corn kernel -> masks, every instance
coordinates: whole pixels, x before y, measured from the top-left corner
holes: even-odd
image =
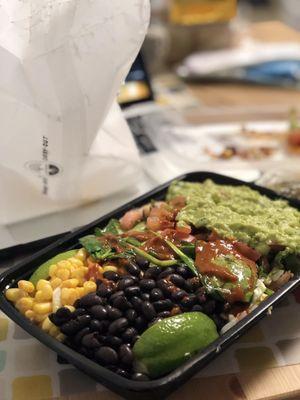
[[[67,260],[71,263],[72,263],[73,266],[77,266],[79,267],[83,266],[83,262],[79,259],[75,257],[72,257]]]
[[[35,322],[39,322],[41,323],[47,318],[49,314],[48,313],[44,314],[39,314],[35,313],[34,316],[34,320]]]
[[[49,286],[50,284],[50,282],[49,281],[44,279],[40,279],[37,283],[36,288],[36,290],[44,290],[42,289],[46,286]]]
[[[28,310],[25,312],[25,316],[27,319],[34,320],[34,316],[35,316],[34,312],[32,310]]]
[[[72,312],[76,311],[75,310],[75,307],[70,305],[65,305],[65,308],[67,308]]]
[[[71,288],[69,290],[69,295],[67,304],[72,305],[73,305],[78,298],[78,296],[76,290],[77,289]]]
[[[10,301],[15,303],[16,302],[22,297],[22,290],[18,288],[9,288],[11,289],[7,289],[5,293],[7,299]]]
[[[85,294],[85,289],[82,287],[77,287],[76,289],[77,297],[80,298],[84,296]]]
[[[58,335],[60,332],[59,328],[54,325],[50,328],[49,333],[50,335],[54,337]]]
[[[97,286],[95,282],[91,281],[86,281],[88,282],[85,282],[83,286],[84,288],[85,293],[87,294],[93,292],[95,292],[97,290]]]
[[[34,312],[41,315],[42,314],[46,314],[52,312],[52,303],[50,302],[45,302],[43,303],[38,303],[34,304],[33,309]]]
[[[83,279],[88,271],[88,268],[86,267],[82,267],[80,268],[79,268],[75,270],[71,273],[71,278]]]
[[[61,342],[63,342],[65,338],[65,335],[61,333],[59,333],[56,337],[57,340]]]
[[[118,268],[115,266],[111,265],[107,265],[103,267],[103,271],[105,272],[109,271],[118,272]]]
[[[79,250],[78,251],[75,256],[78,259],[82,261],[82,262],[86,260],[87,254],[85,249],[83,248]]]
[[[46,317],[42,323],[42,326],[41,326],[44,331],[48,332],[54,325],[50,320],[48,316],[47,319]]]
[[[19,290],[20,289],[21,289],[28,293],[33,293],[35,290],[35,288],[33,284],[32,283],[32,282],[24,280],[20,280],[18,283]]]
[[[33,298],[29,297],[22,297],[22,298],[18,300],[16,304],[16,308],[23,313],[24,313],[27,311],[32,309],[34,304],[34,302]]]
[[[60,286],[62,284],[62,280],[60,278],[54,277],[56,278],[51,279],[50,283],[53,290]]]
[[[68,261],[66,260],[62,260],[57,263],[58,268],[66,268],[68,265]]]
[[[64,288],[64,287],[69,288],[76,288],[79,284],[79,280],[75,278],[70,279],[66,280],[63,282],[62,283],[61,287]]]
[[[50,266],[49,269],[49,275],[50,277],[54,277],[58,268],[59,267],[55,264],[54,264]]]
[[[56,277],[60,278],[63,281],[69,279],[70,275],[70,271],[66,268],[61,268],[60,266],[56,272]]]

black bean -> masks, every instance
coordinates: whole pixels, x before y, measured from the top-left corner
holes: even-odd
[[[157,282],[157,287],[162,290],[164,294],[169,294],[173,287],[175,286],[172,283],[167,281],[163,279],[162,279]]]
[[[118,368],[115,372],[119,375],[123,377],[128,379],[130,377],[129,373],[125,370],[121,368]]]
[[[164,297],[162,290],[158,288],[153,288],[155,289],[152,289],[150,293],[150,297],[151,301],[157,301],[163,299]]]
[[[194,277],[185,281],[185,287],[184,285],[185,290],[190,291],[188,292],[193,292],[198,289],[199,289],[200,283],[200,281],[198,277]]]
[[[124,291],[126,296],[128,297],[139,296],[140,294],[140,287],[138,286],[129,286],[131,287],[127,287]]]
[[[134,309],[139,312],[141,309],[142,303],[143,301],[139,298],[135,296],[131,298],[131,303]]]
[[[124,277],[124,278],[120,280],[118,284],[118,288],[119,290],[123,290],[128,287],[133,286],[135,282],[134,281],[131,277]]]
[[[175,285],[180,288],[183,288],[185,284],[185,279],[181,276],[178,274],[172,274],[169,276],[169,280]]]
[[[88,312],[83,308],[77,308],[74,312],[73,310],[72,317],[75,318],[78,316],[86,314]]]
[[[147,327],[147,322],[143,317],[139,316],[138,316],[134,322],[134,327],[140,332],[145,329],[146,325]]]
[[[125,316],[128,320],[129,322],[133,322],[137,317],[138,316],[137,312],[133,309],[130,309],[125,312]]]
[[[88,348],[96,348],[100,346],[100,342],[98,340],[95,335],[95,332],[91,332],[93,333],[89,333],[83,336],[81,341],[82,345]]]
[[[80,299],[78,299],[74,302],[73,306],[76,308],[79,308],[80,306]]]
[[[75,320],[71,320],[63,324],[60,328],[61,332],[68,336],[70,336],[76,334],[80,329],[81,328],[79,322]]]
[[[72,314],[70,310],[69,309],[65,307],[61,307],[56,311],[56,315],[59,319],[64,320],[66,322],[72,318]]]
[[[191,311],[202,312],[203,312],[203,306],[198,304],[197,304],[193,306]]]
[[[89,327],[86,327],[82,329],[75,335],[74,339],[74,343],[78,346],[80,345],[82,337],[89,333],[91,332],[89,331],[91,331]]]
[[[215,314],[214,313],[211,317],[215,323],[218,330],[219,330],[223,327],[226,322],[226,321],[223,320],[219,315]]]
[[[150,267],[145,271],[144,278],[149,279],[154,279],[162,272],[161,268],[157,266],[152,266],[154,267]]]
[[[91,307],[95,305],[101,305],[102,301],[100,297],[95,293],[90,293],[80,298],[80,306],[83,307]]]
[[[118,352],[119,358],[122,364],[126,365],[130,365],[133,363],[133,359],[134,359],[132,351],[128,345],[124,344],[122,345],[121,345]]]
[[[142,305],[142,308],[141,308],[144,315],[147,320],[150,321],[156,316],[156,312],[154,306],[148,301],[144,301]]]
[[[111,271],[107,271],[103,273],[103,277],[108,280],[116,282],[119,280],[120,276],[117,272]]]
[[[170,267],[166,267],[168,268],[164,268],[162,272],[158,275],[157,279],[160,280],[165,278],[174,273],[174,268]]]
[[[137,372],[133,374],[132,374],[131,378],[132,380],[141,381],[148,381],[149,379],[149,377],[147,375]]]
[[[166,300],[160,300],[153,303],[153,305],[154,307],[157,312],[164,311],[170,311],[173,307],[174,306],[173,302],[169,299],[164,299]]]
[[[116,365],[118,362],[118,355],[116,351],[110,347],[106,346],[103,346],[95,352],[95,357],[97,361],[105,365]]]
[[[92,319],[90,315],[86,314],[85,315],[81,315],[76,318],[76,320],[79,324],[81,329],[82,328],[85,327],[89,325]]]
[[[131,343],[133,339],[137,334],[136,328],[130,327],[125,330],[125,331],[122,335],[122,340],[126,343]]]
[[[90,308],[89,311],[93,316],[100,320],[106,319],[108,314],[106,309],[107,308],[102,305],[95,305]]]
[[[147,291],[147,292],[152,290],[156,286],[156,282],[152,279],[144,279],[140,280],[140,287],[142,291]]]
[[[191,272],[189,268],[184,266],[177,266],[176,269],[176,273],[182,276],[182,277],[186,279],[187,278],[191,276]]]
[[[131,345],[133,346],[135,343],[140,337],[139,335],[135,335],[137,336],[133,337]]]
[[[128,326],[128,320],[125,318],[119,318],[111,323],[108,329],[108,332],[112,334],[123,333],[121,332],[125,331]]]
[[[166,318],[170,317],[171,314],[170,311],[163,311],[159,313],[156,315],[160,318]]]
[[[136,255],[135,259],[140,268],[144,270],[149,267],[149,261],[143,257],[138,255]]]
[[[207,302],[203,304],[203,311],[205,314],[209,314],[209,315],[213,313],[215,309],[216,304],[215,300],[208,300]]]
[[[180,305],[185,308],[190,308],[196,303],[197,299],[197,297],[195,295],[191,294],[188,296],[186,296],[181,300]]]
[[[60,326],[64,324],[65,323],[66,323],[65,319],[61,319],[57,317],[56,313],[53,313],[49,315],[49,318],[52,323],[57,326]]]
[[[90,322],[90,330],[94,332],[94,331],[98,331],[101,332],[103,328],[102,321],[101,321],[94,319]]]
[[[142,293],[140,297],[141,297],[141,299],[145,301],[149,301],[150,299],[150,294],[148,293]]]
[[[110,307],[108,311],[108,318],[111,320],[115,320],[122,317],[122,312],[118,309],[114,307]]]
[[[124,296],[124,291],[120,290],[116,292],[110,296],[110,302],[112,303],[116,298],[120,296]]]
[[[124,311],[131,307],[132,306],[130,302],[124,296],[120,296],[115,299],[114,299],[113,303],[113,307],[118,308],[120,310]]]
[[[158,317],[153,320],[148,324],[148,328],[154,325],[162,320],[162,318],[160,317]]]
[[[132,275],[135,276],[139,276],[141,272],[141,271],[139,267],[136,263],[130,262],[126,267],[127,271]]]
[[[174,291],[171,296],[173,301],[178,302],[183,299],[183,298],[187,296],[187,293],[183,290],[176,290],[178,291]]]
[[[207,299],[207,297],[205,292],[206,292],[204,287],[199,288],[196,292],[197,298],[197,299],[200,304],[205,303]]]
[[[107,336],[105,340],[105,344],[115,349],[119,348],[122,343],[122,341],[119,337],[115,336]]]
[[[98,288],[97,292],[98,296],[105,297],[109,297],[114,291],[114,289],[113,288],[102,283]]]

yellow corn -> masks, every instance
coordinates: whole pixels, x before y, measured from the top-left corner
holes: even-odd
[[[35,290],[35,288],[33,284],[29,281],[24,280],[20,280],[18,283],[18,288],[25,291],[25,292],[29,293],[33,293]]]
[[[50,277],[54,277],[58,268],[59,267],[55,264],[54,264],[50,266],[49,269],[49,275]]]
[[[65,305],[65,308],[67,308],[72,312],[76,311],[75,310],[75,307],[70,305]]]
[[[33,310],[27,310],[24,315],[25,315],[25,317],[32,321],[33,319],[34,321],[35,312],[34,314]]]
[[[18,300],[16,304],[16,308],[23,313],[24,313],[27,311],[32,309],[34,304],[34,302],[33,298],[29,297],[22,297],[22,298]]]
[[[43,302],[52,300],[53,290],[51,286],[52,285],[44,285],[42,289],[37,291],[35,295],[35,300],[38,302]]]
[[[54,337],[58,335],[60,332],[59,328],[54,325],[50,328],[49,333],[50,335]]]
[[[16,302],[22,297],[22,290],[18,288],[9,288],[11,289],[7,289],[5,295],[6,293],[6,298],[10,301],[15,303]]]
[[[67,260],[75,266],[76,266],[80,267],[83,266],[83,261],[82,263],[81,259],[74,257],[72,257]]]
[[[56,337],[57,340],[61,342],[65,339],[65,335],[61,333],[59,333]]]
[[[46,286],[49,286],[50,284],[50,282],[49,281],[44,279],[40,279],[37,283],[36,288],[36,290],[44,290],[42,289]]]
[[[92,293],[90,292],[95,292],[97,290],[97,286],[95,282],[91,281],[86,281],[83,286],[84,288],[85,294]]]
[[[54,277],[56,278],[51,279],[50,283],[53,290],[54,289],[58,287],[62,284],[62,280],[60,278]]]
[[[73,305],[76,300],[78,299],[78,295],[77,294],[76,289],[72,288],[62,288],[61,295],[61,299],[62,305]]]
[[[79,280],[75,278],[71,278],[73,279],[70,279],[63,281],[61,287],[64,288],[64,287],[69,288],[76,288],[79,284]]]
[[[70,271],[67,268],[59,267],[56,272],[56,277],[60,278],[63,281],[69,279],[70,275]]]
[[[85,289],[82,287],[78,287],[77,286],[76,291],[78,298],[80,298],[84,296],[85,294]]]
[[[42,314],[46,314],[52,312],[52,303],[50,302],[45,302],[43,303],[38,303],[34,304],[33,309],[34,312],[40,315]]]
[[[86,267],[80,267],[82,268],[78,268],[73,271],[72,270],[71,277],[71,278],[75,278],[79,280],[79,281],[83,279],[88,271],[88,268]]]
[[[42,323],[42,326],[41,326],[44,331],[48,332],[54,325],[50,320],[48,317],[47,318],[46,317]]]
[[[111,265],[107,265],[103,267],[103,271],[105,272],[109,271],[118,272],[118,268],[115,266]]]
[[[75,257],[83,262],[84,261],[86,260],[87,254],[85,249],[83,248],[79,250],[77,251],[79,252],[77,252]]]
[[[40,323],[41,323],[48,317],[48,313],[44,314],[39,314],[35,313],[34,317],[34,321]]]

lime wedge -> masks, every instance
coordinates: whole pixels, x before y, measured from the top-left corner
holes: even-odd
[[[41,265],[41,266],[37,268],[33,274],[31,276],[29,280],[35,285],[36,285],[39,280],[42,279],[47,279],[49,276],[49,269],[52,264],[55,264],[59,262],[59,261],[66,260],[71,257],[75,256],[78,251],[78,249],[74,250],[72,250],[65,252],[59,254],[55,256]]]
[[[173,370],[193,355],[206,347],[218,337],[216,326],[213,320],[206,315],[200,312],[190,312],[164,319],[152,326],[144,332],[135,344],[133,348],[133,352],[136,360],[136,369],[147,374],[152,378],[157,378]]]

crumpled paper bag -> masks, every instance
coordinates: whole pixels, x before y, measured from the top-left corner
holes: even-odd
[[[138,52],[145,36],[149,20],[149,0],[0,0],[0,224],[6,224],[75,206],[116,192],[135,182],[140,169],[139,156],[129,129],[115,100],[118,90]]]

